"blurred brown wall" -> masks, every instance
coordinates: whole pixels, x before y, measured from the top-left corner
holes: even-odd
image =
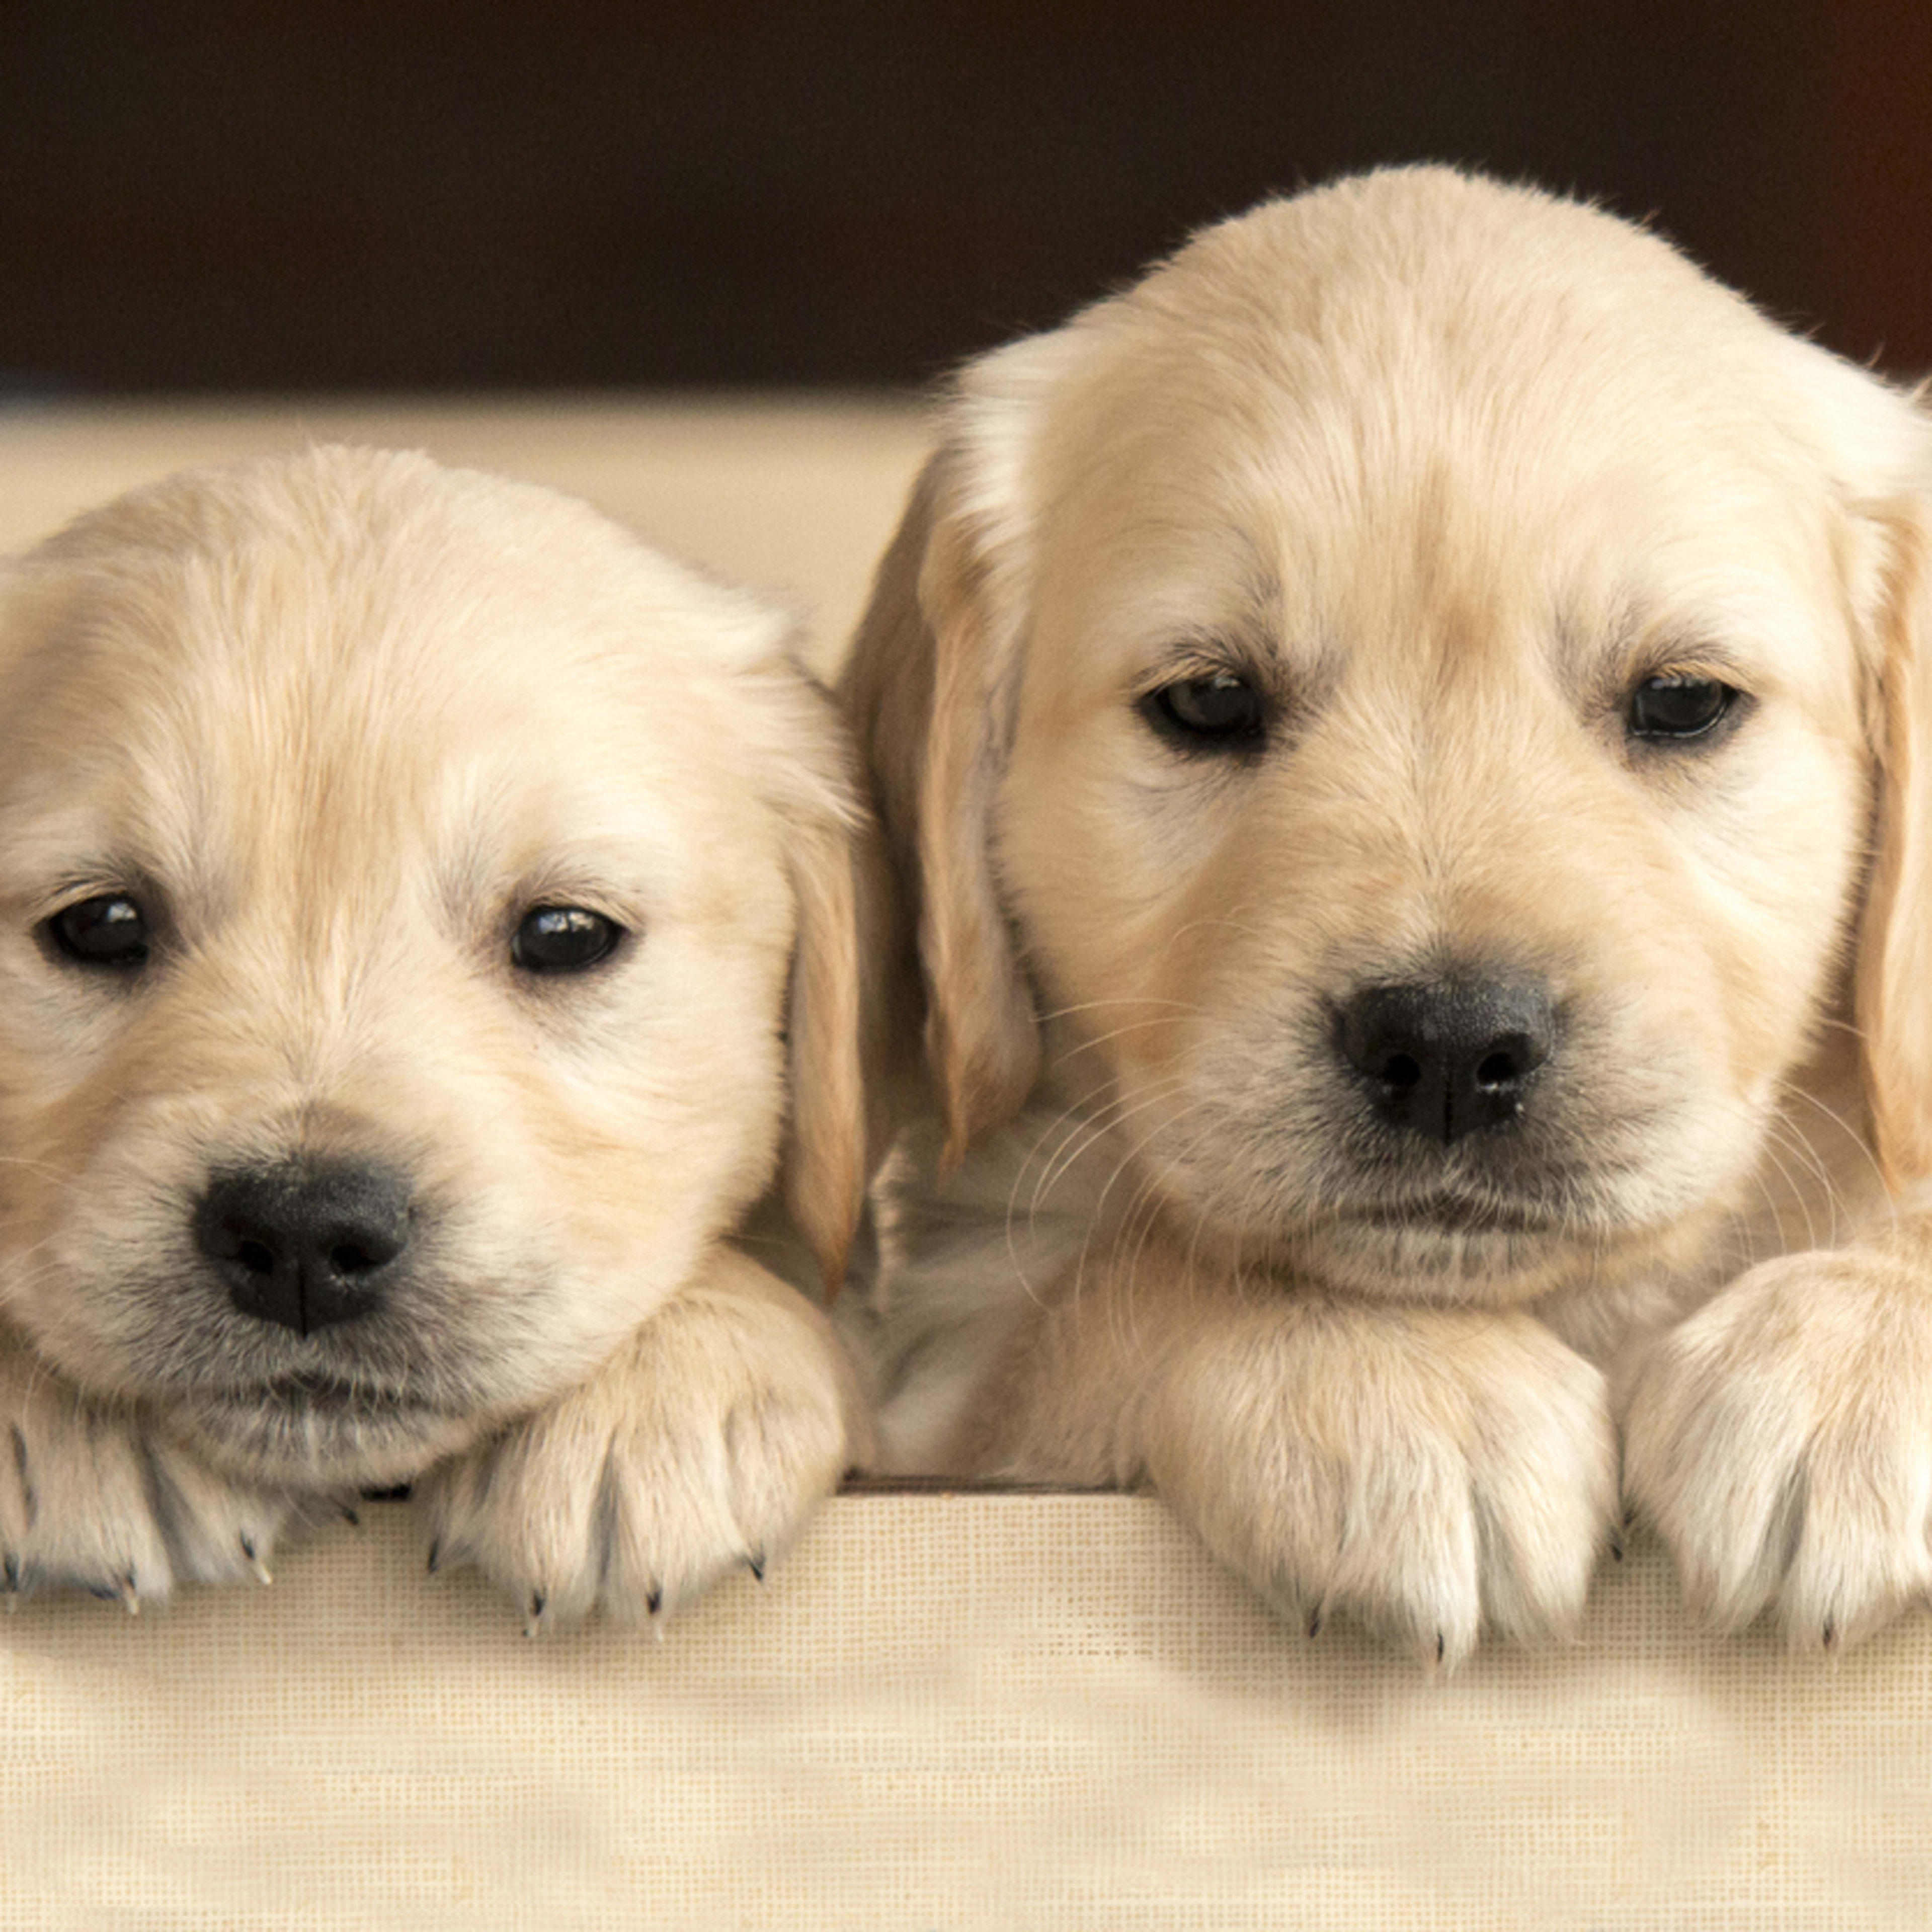
[[[604,0],[0,0],[0,384],[92,391],[923,381],[968,352],[1064,314],[1210,218],[1270,191],[1384,160],[1446,158],[1579,190],[1660,224],[1722,275],[1836,347],[1904,373],[1932,368],[1932,4],[1924,0],[1822,4],[1564,5],[1491,0],[1376,5],[1107,4],[1102,0],[827,0],[814,5]]]

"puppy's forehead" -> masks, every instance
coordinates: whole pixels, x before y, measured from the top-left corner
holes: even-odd
[[[1196,628],[1237,622],[1245,605],[1312,646],[1322,632],[1421,638],[1418,615],[1478,636],[1514,614],[1544,627],[1661,600],[1750,628],[1793,588],[1829,595],[1828,484],[1852,457],[1831,443],[1866,426],[1896,440],[1898,411],[1867,379],[1783,334],[1656,238],[1589,209],[1435,170],[1377,176],[1268,207],[1205,234],[1143,284],[1074,324],[1036,448],[1043,566],[1064,593],[1111,604],[1125,622],[1178,622],[1198,592],[1233,608],[1195,611]]]
[[[479,812],[551,798],[554,818],[591,824],[648,796],[670,809],[718,790],[716,742],[731,730],[735,674],[775,649],[784,626],[764,606],[684,572],[568,499],[380,452],[324,451],[175,482],[88,519],[28,559],[8,626],[28,640],[12,670],[11,749],[17,796],[50,807],[55,794],[111,822],[139,820],[156,842],[202,845],[238,812],[263,830],[298,814],[400,829],[434,820],[437,801],[470,800]]]

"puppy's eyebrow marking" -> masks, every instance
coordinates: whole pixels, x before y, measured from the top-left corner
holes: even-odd
[[[1284,591],[1280,572],[1248,531],[1232,532],[1242,554],[1234,568],[1232,596],[1217,585],[1213,602],[1226,614],[1207,613],[1174,625],[1150,654],[1144,676],[1149,682],[1190,671],[1237,673],[1260,683],[1277,674],[1286,625]]]
[[[1648,676],[1670,672],[1718,674],[1742,682],[1752,674],[1736,650],[1708,626],[1673,626],[1637,641],[1628,660],[1631,674]]]
[[[1556,657],[1554,669],[1566,684],[1580,691],[1586,704],[1597,709],[1620,704],[1630,683],[1640,678],[1672,672],[1712,675],[1748,689],[1759,675],[1729,640],[1736,623],[1707,612],[1668,611],[1626,593],[1612,604],[1606,622],[1580,623],[1573,613],[1558,612],[1549,627]]]
[[[509,881],[508,895],[500,904],[514,919],[537,906],[571,906],[599,914],[629,932],[643,932],[652,923],[652,910],[634,883],[635,865],[623,868],[614,863],[598,867],[572,863],[540,866],[522,873]]]
[[[1264,634],[1277,634],[1283,618],[1284,588],[1280,573],[1274,561],[1266,556],[1250,535],[1244,532],[1244,547],[1248,552],[1247,566],[1242,573],[1240,586],[1241,596],[1248,605],[1257,628]]]
[[[109,893],[124,893],[132,896],[158,898],[161,896],[150,866],[130,858],[121,860],[91,855],[64,865],[43,885],[33,889],[32,904],[48,914],[80,898]]]
[[[1258,669],[1255,655],[1239,633],[1204,629],[1180,632],[1166,642],[1154,655],[1140,681],[1148,684],[1171,682],[1178,676],[1233,673],[1246,676]]]

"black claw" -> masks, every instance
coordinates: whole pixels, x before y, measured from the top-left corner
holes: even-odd
[[[547,1596],[540,1592],[532,1594],[530,1616],[533,1622],[542,1619],[547,1603]]]
[[[1828,1618],[1824,1624],[1822,1634],[1822,1646],[1826,1652],[1835,1650],[1838,1642],[1838,1634],[1834,1622]]]
[[[85,1586],[87,1594],[100,1600],[118,1604],[124,1600],[121,1588],[112,1586],[98,1584],[90,1584]]]
[[[1608,1549],[1610,1556],[1614,1562],[1621,1563],[1624,1560],[1625,1552],[1624,1544],[1621,1535],[1613,1534],[1609,1540]]]
[[[7,1594],[18,1594],[22,1586],[22,1573],[20,1559],[15,1553],[8,1551],[0,1561],[0,1570],[4,1570],[4,1588]]]
[[[244,1532],[239,1534],[240,1546],[245,1558],[251,1564],[255,1562],[256,1556],[256,1546],[251,1537]]]
[[[1318,1608],[1310,1615],[1306,1627],[1306,1634],[1309,1639],[1312,1640],[1318,1637],[1323,1628],[1323,1612]]]
[[[656,1617],[661,1610],[662,1600],[662,1592],[661,1588],[655,1588],[648,1593],[646,1600],[648,1615]]]
[[[746,1560],[747,1566],[757,1581],[761,1584],[764,1582],[766,1575],[765,1558],[762,1552],[747,1557]]]
[[[350,1526],[359,1528],[361,1522],[360,1516],[353,1507],[346,1503],[340,1503],[338,1506],[343,1520]]]
[[[442,1551],[440,1540],[433,1540],[428,1552],[427,1569],[428,1574],[433,1576],[437,1574],[441,1565]]]
[[[1445,1652],[1445,1642],[1443,1634],[1438,1631],[1436,1638],[1436,1659],[1438,1666],[1444,1660]]]

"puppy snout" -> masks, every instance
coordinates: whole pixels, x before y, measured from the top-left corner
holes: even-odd
[[[244,1314],[306,1334],[364,1316],[377,1307],[410,1240],[411,1191],[401,1174],[376,1162],[290,1161],[216,1174],[196,1205],[194,1226],[196,1245],[226,1284],[234,1305]]]
[[[1443,978],[1373,985],[1361,988],[1338,1008],[1336,1034],[1340,1054],[1360,1078],[1375,1114],[1391,1125],[1446,1146],[1480,1129],[1507,1128],[1518,1120],[1530,1083],[1556,1048],[1557,1025],[1555,1009],[1546,984],[1532,978]]]

